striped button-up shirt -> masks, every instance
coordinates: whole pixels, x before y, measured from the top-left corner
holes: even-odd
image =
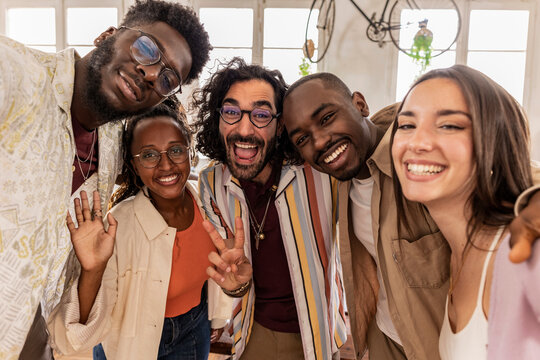
[[[337,181],[324,174],[317,172],[307,165],[301,166],[284,165],[281,171],[275,202],[290,273],[298,316],[305,359],[330,359],[346,340],[346,328],[344,316],[344,299],[341,266],[336,240],[337,202]],[[249,215],[244,194],[239,181],[233,177],[225,165],[218,163],[211,163],[200,175],[199,183],[201,200],[207,216],[223,237],[231,237],[234,230],[234,218],[238,216],[242,217],[245,234],[249,234]],[[253,320],[253,313],[255,294],[252,287],[249,292],[235,303],[233,311],[233,348],[234,358],[240,357],[248,341]],[[244,241],[244,249],[247,257],[251,259],[250,241]]]

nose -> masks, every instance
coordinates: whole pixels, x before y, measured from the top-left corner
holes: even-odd
[[[162,70],[162,66],[158,61],[158,63],[151,65],[140,65],[142,64],[137,65],[137,69],[142,76],[145,81],[152,84],[153,85],[158,78]]]
[[[249,115],[246,111],[241,114],[241,119],[238,121],[237,126],[237,132],[242,136],[246,136],[254,134],[254,130],[255,126],[250,122]]]
[[[164,153],[161,153],[161,157],[158,163],[157,167],[162,170],[166,170],[174,166],[167,153],[166,152],[162,152]]]
[[[328,132],[323,129],[324,130],[320,130],[313,132],[313,142],[315,150],[320,151],[322,151],[326,149],[331,140],[331,136]]]
[[[413,133],[411,135],[408,142],[408,150],[415,152],[420,152],[431,151],[433,148],[434,134],[428,129],[424,126],[417,126]]]

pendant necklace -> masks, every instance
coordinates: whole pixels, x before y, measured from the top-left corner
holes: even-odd
[[[84,173],[82,169],[81,162],[85,163],[89,161],[91,162],[92,157],[93,157],[95,141],[96,139],[96,130],[95,128],[92,134],[92,143],[91,148],[89,154],[86,158],[87,159],[81,160],[78,154],[78,150],[76,147],[75,155],[79,169],[84,180],[84,185],[88,185],[87,180],[88,180],[91,169],[91,164],[90,162],[86,176]]]
[[[250,221],[251,226],[255,234],[255,247],[257,251],[259,246],[259,241],[265,239],[265,235],[263,229],[267,215],[270,203],[272,200],[277,189],[277,185],[273,185],[270,190],[270,194],[268,199],[263,217],[260,224],[257,220],[251,208],[249,201],[246,196],[246,201],[249,213]]]

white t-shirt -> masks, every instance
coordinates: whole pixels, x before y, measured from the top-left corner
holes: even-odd
[[[375,261],[377,265],[377,277],[380,284],[380,288],[378,296],[376,319],[377,324],[380,330],[398,344],[401,344],[397,331],[391,319],[388,303],[387,295],[384,287],[381,274],[379,270],[379,263],[376,251],[372,226],[371,203],[372,193],[374,181],[372,177],[365,179],[352,179],[352,185],[349,193],[353,227],[354,231],[356,237],[368,251]]]

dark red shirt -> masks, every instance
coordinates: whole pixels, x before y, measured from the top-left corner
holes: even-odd
[[[255,245],[255,231],[250,223],[250,234],[254,285],[256,294],[255,302],[254,319],[263,326],[274,331],[293,333],[300,332],[290,273],[280,228],[279,219],[275,203],[275,192],[271,191],[272,185],[278,184],[281,171],[281,163],[273,168],[270,178],[264,185],[249,181],[239,180],[257,221],[261,223],[270,195],[271,198],[263,230],[266,239],[259,241],[258,251]]]
[[[79,159],[75,156],[72,168],[73,172],[72,190],[72,194],[84,183],[85,177],[88,178],[97,170],[98,164],[98,148],[97,129],[91,132],[89,132],[80,125],[77,121],[72,118],[73,131],[75,140],[76,149]],[[94,148],[91,158],[89,157],[92,147]],[[87,159],[88,157],[88,161],[83,161]],[[92,196],[90,193],[88,196]]]

